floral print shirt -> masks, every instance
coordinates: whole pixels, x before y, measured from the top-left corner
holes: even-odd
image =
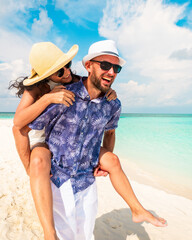
[[[95,99],[90,100],[90,97],[83,83],[83,78],[80,81],[69,85],[65,88],[75,93],[75,101],[72,106],[68,107],[63,104],[52,104],[46,108],[46,110],[29,125],[29,128],[39,130],[45,128],[46,141],[52,154],[51,167],[51,172],[53,176],[51,178],[52,182],[59,188],[63,183],[69,179],[71,179],[74,194],[85,189],[95,181],[95,177],[93,175],[94,168],[97,166],[101,143],[104,131],[115,129],[117,126],[121,110],[121,104],[118,99],[108,102],[105,96]]]

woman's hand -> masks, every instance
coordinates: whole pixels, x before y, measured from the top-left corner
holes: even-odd
[[[71,105],[73,105],[73,103],[75,100],[75,94],[72,92],[68,90],[62,85],[57,85],[59,86],[54,87],[54,89],[46,95],[49,97],[50,103],[63,104],[67,106],[68,108]]]
[[[106,96],[108,101],[115,100],[117,98],[117,94],[116,94],[115,90],[114,90],[110,88],[107,93]]]

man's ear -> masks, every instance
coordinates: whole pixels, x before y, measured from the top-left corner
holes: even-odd
[[[85,63],[85,67],[88,72],[90,73],[91,69],[91,61],[86,61]]]

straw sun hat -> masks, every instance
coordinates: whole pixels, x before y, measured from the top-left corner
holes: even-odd
[[[33,45],[30,54],[29,59],[31,66],[31,74],[28,78],[24,80],[23,84],[26,86],[32,85],[48,77],[56,72],[64,66],[74,58],[77,53],[79,48],[78,45],[73,45],[70,50],[66,53],[62,52],[57,46],[50,42],[41,42]]]
[[[87,60],[88,61],[98,56],[105,55],[110,55],[115,56],[119,58],[119,65],[122,66],[127,62],[120,57],[119,56],[118,50],[117,50],[115,42],[112,40],[102,40],[104,41],[99,41],[92,44],[89,49],[88,52],[88,54],[83,58],[82,63],[85,68],[85,64]]]

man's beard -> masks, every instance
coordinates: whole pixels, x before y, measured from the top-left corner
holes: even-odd
[[[100,80],[96,75],[94,70],[90,76],[90,79],[92,83],[95,87],[96,88],[102,92],[102,93],[106,93],[110,88],[112,83],[108,86],[105,87],[101,86],[101,81]],[[102,79],[102,76],[101,77]]]

